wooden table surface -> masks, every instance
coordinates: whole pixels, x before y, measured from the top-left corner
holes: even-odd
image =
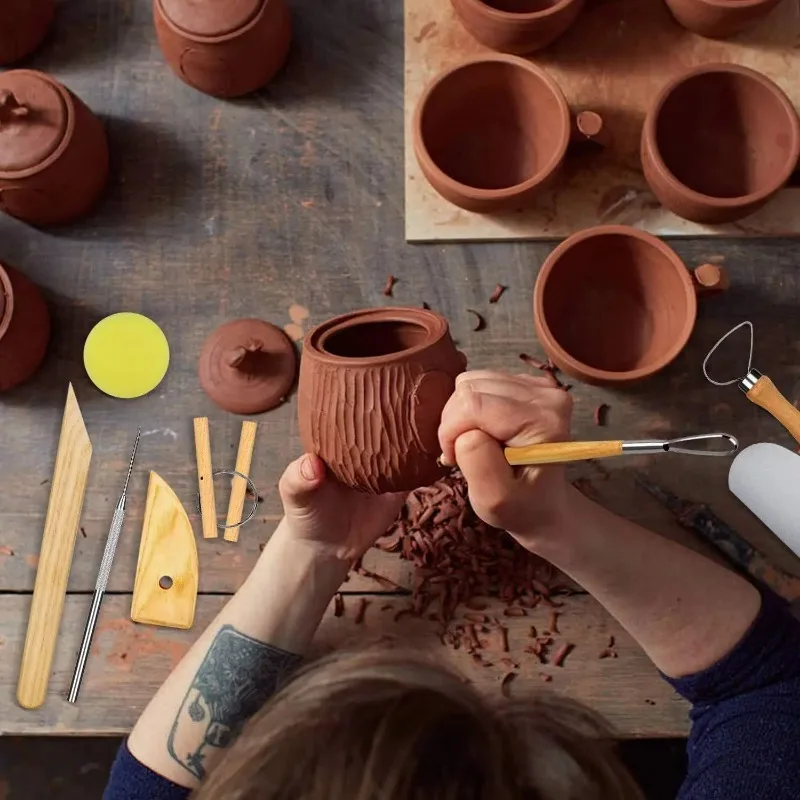
[[[199,388],[195,366],[202,341],[215,326],[234,317],[257,316],[276,323],[308,326],[347,309],[389,304],[382,292],[388,273],[396,274],[395,303],[430,306],[446,315],[472,366],[520,370],[519,352],[541,355],[532,327],[530,293],[549,244],[411,246],[403,242],[402,5],[392,0],[292,0],[296,41],[287,67],[267,90],[246,99],[226,103],[198,93],[179,82],[161,62],[147,0],[73,0],[60,4],[55,34],[25,66],[51,71],[84,99],[106,121],[112,149],[113,179],[102,204],[90,218],[67,228],[41,232],[6,218],[0,220],[0,257],[22,269],[45,289],[56,323],[49,357],[37,378],[0,399],[0,734],[108,734],[126,731],[171,667],[247,574],[281,514],[275,486],[285,464],[299,452],[294,400],[261,418],[252,475],[264,499],[256,521],[243,528],[239,544],[199,539],[191,418],[209,415],[215,467],[233,466],[241,420],[214,407]],[[728,294],[703,302],[694,339],[679,360],[659,377],[626,393],[576,386],[575,436],[633,438],[722,429],[735,433],[746,444],[765,440],[790,445],[788,435],[735,388],[719,389],[706,384],[699,369],[703,353],[731,325],[748,318],[756,323],[756,364],[794,400],[800,397],[800,341],[797,311],[800,277],[792,241],[696,240],[673,243],[689,265],[723,260],[734,282]],[[64,397],[73,382],[95,450],[48,701],[35,713],[16,706],[15,689]],[[511,627],[512,653],[537,689],[542,668],[555,677],[546,687],[579,698],[604,713],[623,735],[677,736],[687,731],[686,706],[659,679],[644,655],[591,598],[577,594],[563,607],[562,634],[578,646],[561,669],[528,664],[520,654],[529,618]],[[200,593],[195,628],[187,633],[133,625],[128,616],[149,469],[156,469],[174,488],[193,517],[200,554]],[[686,497],[703,500],[784,568],[799,571],[795,560],[726,490],[727,463],[713,459],[656,457],[621,460],[596,488],[608,506],[663,533],[689,540],[666,511],[633,484],[632,469],[645,468],[656,481]],[[94,389],[82,371],[82,344],[94,322],[119,310],[141,311],[162,325],[171,343],[173,363],[159,390],[134,402],[113,400]],[[327,617],[319,638],[326,645],[390,634],[440,653],[490,692],[498,692],[504,669],[476,671],[466,656],[441,645],[430,622],[406,619],[396,623],[386,606],[400,606],[404,598],[373,596],[387,590],[360,577],[347,583],[347,593],[371,595],[364,625],[355,625],[352,597],[345,618]],[[145,432],[130,492],[129,510],[78,707],[64,701],[113,509],[137,425]],[[392,555],[372,551],[365,562],[372,569],[409,587],[409,566]],[[606,430],[593,427],[593,409],[602,401],[612,406]],[[619,659],[597,660],[610,634],[618,638]],[[469,307],[486,314],[487,329],[473,333]],[[510,287],[496,306],[487,301],[498,281]]]

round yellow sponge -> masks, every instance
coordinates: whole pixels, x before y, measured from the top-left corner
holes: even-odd
[[[136,313],[122,312],[104,318],[91,331],[84,345],[84,364],[90,380],[103,392],[113,397],[129,399],[142,396],[156,388],[165,376],[169,365],[169,347],[166,337],[158,325],[147,317]]]

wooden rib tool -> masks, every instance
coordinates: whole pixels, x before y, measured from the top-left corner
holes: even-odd
[[[68,388],[44,529],[17,691],[18,702],[23,708],[32,709],[40,707],[46,698],[54,653],[64,605],[67,585],[84,498],[92,452],[92,447],[71,383]]]
[[[238,542],[240,526],[248,481],[236,474],[232,480],[230,497],[224,535],[225,541]],[[257,423],[250,421],[243,421],[236,462],[235,471],[243,475],[249,476],[254,448],[257,428]]]
[[[217,519],[210,444],[209,423],[206,417],[194,418],[194,429],[200,503],[203,537],[207,539],[217,538]]]

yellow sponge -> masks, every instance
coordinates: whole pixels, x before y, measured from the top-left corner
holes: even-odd
[[[144,316],[136,313],[122,312],[104,318],[91,331],[84,345],[84,364],[90,380],[103,392],[113,397],[129,399],[142,396],[156,388],[165,376],[169,365],[169,346],[165,335],[156,323]]]

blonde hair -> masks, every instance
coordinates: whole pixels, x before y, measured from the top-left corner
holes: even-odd
[[[488,699],[458,676],[424,656],[383,649],[333,655],[305,668],[252,719],[238,740],[196,794],[197,800],[486,800],[586,800],[642,798],[639,788],[618,760],[609,730],[593,712],[572,702],[542,693],[529,699]]]

